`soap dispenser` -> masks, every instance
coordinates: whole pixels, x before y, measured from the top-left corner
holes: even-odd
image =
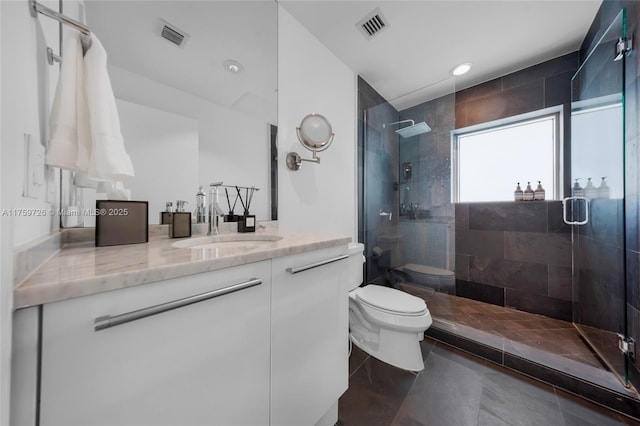
[[[606,199],[610,198],[610,189],[606,181],[606,177],[602,177],[602,180],[597,190],[598,192],[598,197],[601,198],[606,198]]]
[[[524,191],[524,201],[530,201],[534,200],[534,191],[531,186],[529,181],[526,188]]]
[[[192,233],[191,212],[184,211],[184,206],[189,202],[181,200],[177,200],[176,203],[176,212],[173,213],[173,218],[172,222],[169,227],[169,238],[177,238],[190,237]]]
[[[517,186],[514,192],[514,199],[516,202],[525,200],[524,199],[524,194],[523,190],[522,190],[519,182],[517,182]]]
[[[580,186],[578,180],[579,182],[580,178],[576,178],[573,186],[571,190],[572,196],[575,197],[584,197],[584,189]]]
[[[173,203],[171,202],[166,202],[166,204],[165,211],[160,212],[160,224],[170,224],[172,223],[173,211]]]
[[[203,186],[200,186],[196,196],[197,204],[195,213],[196,217],[196,223],[206,223],[206,195],[204,191]]]
[[[541,181],[538,181],[538,185],[534,192],[534,200],[539,200],[537,201],[545,200],[545,191],[541,185]]]
[[[590,200],[598,197],[598,190],[593,184],[591,180],[593,178],[588,178],[588,181],[584,189],[584,197]]]

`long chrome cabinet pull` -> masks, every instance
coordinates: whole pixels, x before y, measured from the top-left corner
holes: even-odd
[[[258,278],[253,278],[248,281],[232,285],[221,289],[215,290],[152,306],[126,313],[112,316],[102,316],[95,319],[94,330],[98,331],[162,313],[175,309],[180,308],[244,289],[256,286],[261,284],[262,280]]]
[[[315,263],[302,266],[298,267],[288,268],[285,271],[291,274],[295,274],[301,272],[318,267],[335,262],[348,258],[350,256],[346,255],[341,255],[334,258],[329,259],[321,261]]]

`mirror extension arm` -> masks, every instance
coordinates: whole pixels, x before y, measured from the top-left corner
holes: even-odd
[[[315,151],[313,151],[313,158],[309,159],[302,158],[299,154],[295,152],[291,152],[287,154],[286,161],[287,167],[291,170],[299,170],[303,161],[318,163],[320,163],[320,159],[317,155]]]

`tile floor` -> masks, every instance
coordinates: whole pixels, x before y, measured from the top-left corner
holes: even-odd
[[[620,378],[613,372],[619,372],[617,361],[623,362],[622,356],[615,352],[617,345],[614,333],[605,333],[601,330],[589,333],[590,337],[599,339],[601,348],[607,346],[602,343],[603,339],[611,340],[610,344],[612,351],[605,355],[610,362],[608,368],[579,335],[572,323],[514,309],[490,304],[470,299],[437,292],[430,288],[406,284],[396,284],[399,289],[425,300],[434,319],[434,327],[465,338],[552,368],[566,373],[570,375],[636,399],[640,397],[634,388],[625,388]]]
[[[604,368],[599,360],[583,341],[574,327],[570,322],[558,320],[544,316],[481,302],[474,300],[436,292],[428,288],[402,284],[397,286],[404,291],[424,299],[433,317],[463,325],[534,347],[599,368]]]
[[[417,375],[385,364],[354,347],[349,362],[350,371],[349,388],[339,400],[339,424],[346,426],[370,426],[379,425],[410,426],[525,425],[564,426],[640,425],[640,423],[622,415],[586,401],[553,387],[534,380],[426,337],[421,344],[426,369]]]

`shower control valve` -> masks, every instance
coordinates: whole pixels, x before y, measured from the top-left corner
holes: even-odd
[[[386,217],[388,217],[388,220],[392,220],[392,212],[385,212],[381,209],[379,212],[379,216]]]

